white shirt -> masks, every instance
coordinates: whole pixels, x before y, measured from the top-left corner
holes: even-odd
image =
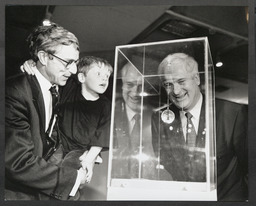
[[[53,86],[36,68],[35,71],[35,75],[39,83],[43,96],[44,103],[45,109],[45,132],[48,128],[49,124],[52,113],[52,97],[51,93],[49,89]],[[82,179],[82,175],[78,170],[77,172],[77,176],[76,181],[69,195],[74,197],[80,185],[80,183]],[[58,91],[58,88],[56,84],[56,88]]]
[[[200,115],[202,103],[203,97],[202,99],[202,95],[201,93],[198,101],[196,105],[189,111],[193,116],[191,119],[196,131],[197,134],[198,132],[199,123],[200,119]],[[185,140],[186,142],[186,135],[187,119],[185,115],[187,113],[184,111],[180,111],[180,115],[181,119],[182,127]]]
[[[129,130],[129,134],[131,134],[131,132],[134,126],[135,122],[134,115],[138,113],[135,112],[126,105],[128,104],[125,104],[127,117],[128,118]]]
[[[44,103],[45,109],[45,132],[48,128],[48,127],[52,113],[52,96],[50,90],[49,90],[52,86],[52,85],[36,68],[35,73],[35,75],[39,83],[43,96]]]

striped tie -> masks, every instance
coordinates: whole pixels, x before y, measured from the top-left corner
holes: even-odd
[[[191,113],[187,112],[185,115],[187,118],[187,129],[186,136],[187,134],[186,139],[186,143],[188,147],[195,147],[196,143],[196,135],[197,137],[196,133],[195,128],[193,124],[191,118],[192,120],[193,115]]]

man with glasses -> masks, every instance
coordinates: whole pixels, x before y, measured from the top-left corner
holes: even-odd
[[[152,115],[152,132],[153,146],[157,155],[160,149],[160,162],[171,175],[173,181],[206,182],[206,162],[204,153],[205,143],[205,116],[204,97],[200,90],[200,78],[198,72],[198,63],[190,56],[183,53],[175,53],[167,56],[160,64],[158,68],[159,74],[163,75],[161,80],[165,88],[172,103],[168,108],[173,112],[175,117],[172,122],[159,121],[166,108],[160,110]],[[225,201],[245,201],[247,198],[247,182],[246,184],[248,158],[247,153],[247,107],[243,105],[216,99],[216,133],[217,165],[217,194],[218,200]]]
[[[62,148],[58,136],[58,127],[56,127],[59,94],[58,96],[59,86],[64,86],[71,75],[77,72],[76,62],[79,57],[79,46],[77,38],[71,33],[58,25],[54,24],[50,26],[38,26],[28,37],[28,41],[31,57],[36,64],[37,69],[34,76],[25,73],[17,75],[6,81],[5,128],[5,200],[31,200],[54,199],[64,200],[73,199],[77,199],[78,195],[77,191],[80,185],[84,184],[86,180],[86,172],[81,168],[77,170],[70,167],[61,167],[62,154]]]

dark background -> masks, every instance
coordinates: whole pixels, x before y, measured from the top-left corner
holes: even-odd
[[[114,64],[115,46],[122,45],[188,38],[195,37],[208,37],[213,63],[215,64],[218,58],[223,61],[223,67],[216,69],[216,97],[222,98],[239,103],[248,104],[248,24],[247,16],[248,14],[248,9],[247,5],[243,6],[174,6],[169,4],[165,5],[144,5],[134,6],[130,5],[80,6],[60,6],[56,5],[34,6],[5,6],[6,22],[5,26],[6,44],[6,70],[6,78],[20,71],[19,67],[29,56],[25,39],[33,28],[42,23],[42,20],[47,17],[72,32],[78,37],[80,44],[80,56],[89,55],[93,55],[102,57],[108,60],[112,65]],[[111,83],[106,94],[111,98],[112,90],[112,85]]]

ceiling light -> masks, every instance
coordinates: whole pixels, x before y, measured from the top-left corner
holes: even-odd
[[[42,22],[43,25],[45,26],[49,26],[53,23],[51,21],[52,15],[53,14],[49,12],[49,6],[47,6],[46,9],[45,17]]]
[[[216,63],[216,67],[222,67],[223,66],[223,62],[220,61]]]
[[[218,54],[216,58],[216,62],[215,66],[219,68],[223,66],[223,62],[221,60],[219,55]]]
[[[52,24],[50,20],[48,19],[44,19],[42,23],[44,27],[45,26],[50,26]]]

